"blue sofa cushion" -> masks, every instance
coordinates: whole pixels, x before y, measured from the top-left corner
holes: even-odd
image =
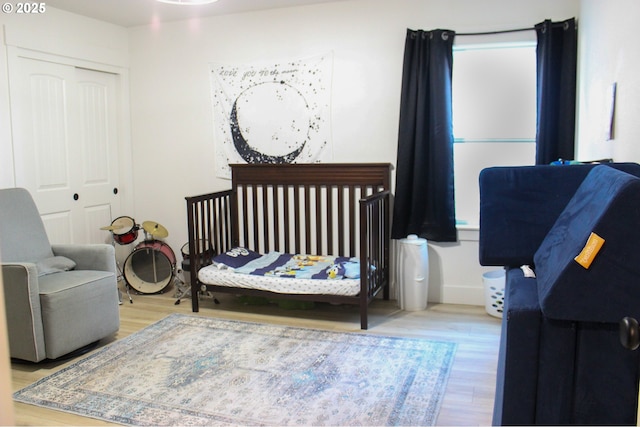
[[[493,425],[525,425],[532,424],[535,419],[536,411],[539,341],[542,316],[539,305],[535,278],[525,278],[520,268],[506,270],[505,305],[506,309],[502,318],[502,328],[498,364],[498,373],[509,372],[509,375],[498,375],[497,379],[493,419]]]
[[[534,255],[538,285],[538,293],[542,312],[549,318],[574,321],[618,323],[624,316],[640,317],[640,283],[640,252],[637,247],[640,242],[640,179],[631,175],[606,166],[597,166],[591,170],[560,215]],[[592,232],[604,239],[603,247],[591,251],[591,263],[587,268],[574,260],[583,251]]]
[[[479,177],[480,201],[480,229],[479,260],[481,265],[518,267],[532,263],[534,254],[577,189],[591,170],[600,165],[588,164],[580,165],[554,166],[547,165],[510,167],[495,167],[483,169]],[[611,163],[606,166],[618,169],[640,177],[640,165],[633,163]]]

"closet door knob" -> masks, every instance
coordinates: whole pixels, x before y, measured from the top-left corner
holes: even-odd
[[[118,194],[118,188],[113,188],[113,194],[116,195]]]
[[[77,201],[79,199],[79,195],[78,193],[74,193],[73,197],[74,201]]]

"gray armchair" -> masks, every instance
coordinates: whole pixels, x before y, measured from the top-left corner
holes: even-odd
[[[34,362],[59,358],[89,345],[115,333],[119,328],[119,306],[114,248],[109,244],[77,245],[50,245],[43,223],[32,197],[26,190],[20,188],[0,189],[0,256],[2,267],[10,352],[11,357]]]

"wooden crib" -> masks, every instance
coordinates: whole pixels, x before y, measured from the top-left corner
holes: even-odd
[[[351,163],[339,164],[316,163],[278,165],[264,164],[247,164],[231,165],[232,176],[231,189],[187,198],[187,210],[192,308],[194,312],[199,311],[199,292],[225,293],[266,297],[272,299],[286,299],[356,305],[360,307],[361,329],[368,329],[368,305],[382,289],[384,299],[389,299],[390,203],[390,163],[360,164]],[[296,254],[335,255],[360,258],[360,288],[358,294],[351,296],[323,294],[284,293],[203,283],[198,276],[199,269],[211,264],[213,256],[240,246],[261,253],[272,251]]]

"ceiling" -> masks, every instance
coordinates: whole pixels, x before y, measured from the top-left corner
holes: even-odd
[[[204,17],[270,9],[340,1],[345,0],[220,0],[216,3],[201,5],[188,5],[184,6],[161,3],[154,0],[47,0],[46,4],[49,6],[126,27],[130,27],[160,22],[168,22],[189,19],[195,17]]]

